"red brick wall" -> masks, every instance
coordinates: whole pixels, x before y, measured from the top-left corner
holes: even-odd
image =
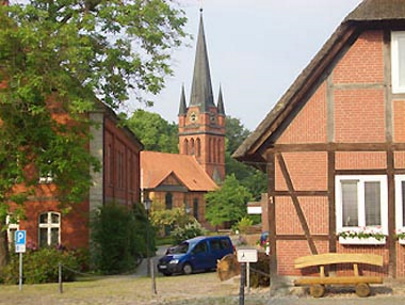
[[[336,90],[334,95],[335,105],[335,141],[347,143],[368,143],[385,142],[386,138],[385,127],[385,112],[384,91],[381,89],[353,89],[351,90]]]
[[[387,163],[386,156],[386,152],[336,152],[336,169],[385,169]]]
[[[311,255],[307,240],[299,240],[293,241],[281,240],[277,242],[278,271],[277,269],[278,275],[301,275],[302,271],[294,268],[294,260],[301,256]],[[328,252],[328,243],[325,241],[315,241],[315,244],[320,254]]]
[[[324,83],[310,99],[304,107],[297,115],[291,123],[277,140],[277,144],[300,143],[321,143],[326,141],[326,86]]]
[[[394,152],[394,165],[396,169],[404,169],[405,167],[405,152],[401,151],[398,151]]]
[[[105,201],[117,201],[129,205],[135,203],[140,202],[140,149],[123,130],[117,127],[115,123],[107,118],[105,121],[104,158],[105,169],[104,173],[105,179]],[[119,157],[122,161],[117,161]]]
[[[40,214],[48,212],[56,212],[61,214],[61,244],[68,247],[69,249],[76,248],[88,247],[89,238],[88,215],[89,206],[87,201],[79,204],[75,205],[71,212],[67,214],[62,214],[57,202],[53,201],[49,198],[42,197],[44,198],[41,200],[28,202],[26,205],[25,214],[25,218],[20,220],[19,225],[19,229],[27,231],[27,246],[39,246],[39,218]]]
[[[328,202],[326,197],[299,197],[300,205],[301,209],[302,209],[309,226],[310,232],[317,235],[327,235],[329,222],[328,221]],[[278,197],[276,200],[276,230],[278,235],[303,235],[303,230],[292,201],[291,198],[285,197]]]
[[[383,40],[383,35],[382,31],[369,31],[364,33],[358,38],[345,55],[338,63],[333,72],[333,82],[336,83],[382,83],[384,79]]]
[[[307,191],[312,190],[327,190],[327,152],[293,152],[291,153],[283,153],[282,155],[284,159],[294,186],[295,190]],[[278,164],[276,161],[276,190],[287,190],[287,186],[285,180]]]
[[[404,117],[405,119],[405,100],[394,100],[393,103],[393,130],[394,130],[393,134],[394,134],[393,138],[394,142],[405,142],[405,122]]]

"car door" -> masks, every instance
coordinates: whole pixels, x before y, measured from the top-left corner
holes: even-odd
[[[209,248],[206,240],[202,240],[197,244],[196,245],[192,251],[192,257],[191,262],[195,270],[201,270],[210,269],[210,261]]]

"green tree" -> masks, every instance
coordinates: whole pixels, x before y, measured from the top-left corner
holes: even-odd
[[[224,224],[232,226],[231,225],[238,221],[247,214],[247,202],[251,201],[252,196],[246,187],[241,185],[234,175],[227,176],[221,188],[215,191],[207,193],[205,197],[207,203],[206,212],[206,218],[213,226]]]
[[[53,195],[59,200],[64,211],[68,211],[73,203],[81,202],[91,183],[90,168],[97,170],[99,164],[88,153],[85,147],[89,138],[88,131],[91,123],[85,113],[95,109],[99,100],[115,109],[127,102],[131,92],[136,98],[141,99],[141,92],[146,91],[155,94],[163,87],[165,75],[172,73],[169,64],[172,47],[179,46],[185,35],[183,29],[186,19],[183,12],[175,7],[171,0],[130,1],[104,0],[33,0],[12,3],[6,6],[0,5],[0,123],[0,232],[0,269],[6,261],[7,251],[5,228],[5,217],[10,211],[10,203],[16,203],[22,215],[27,196],[33,195],[39,177],[51,174],[58,191]],[[18,195],[13,192],[17,183],[21,187]]]
[[[235,151],[250,134],[250,131],[244,127],[240,120],[240,119],[229,116],[227,116],[226,119],[226,150],[231,154]]]
[[[92,231],[93,253],[93,261],[96,269],[106,274],[114,274],[127,271],[136,267],[136,261],[139,256],[144,256],[148,253],[153,253],[155,248],[154,241],[154,231],[149,224],[145,210],[140,204],[135,204],[133,210],[129,210],[126,206],[118,204],[112,203],[104,206],[99,210],[94,213],[91,224]],[[146,239],[148,233],[150,237],[148,242]],[[147,247],[149,247],[149,251],[146,251]]]
[[[225,152],[226,171],[227,175],[234,175],[240,183],[248,189],[253,196],[253,200],[260,200],[262,193],[266,192],[267,188],[267,178],[266,173],[252,166],[239,162],[231,157],[234,152],[250,134],[250,131],[243,126],[239,119],[227,116],[226,123],[226,154]]]
[[[149,112],[142,110],[136,110],[127,122],[128,126],[137,136],[144,145],[145,150],[154,151],[173,153],[178,153],[178,136],[177,138],[178,128],[176,123],[169,123],[158,114]]]

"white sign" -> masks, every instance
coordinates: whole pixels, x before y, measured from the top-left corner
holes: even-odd
[[[15,252],[18,253],[25,253],[26,251],[26,245],[24,244],[16,244],[15,247]]]
[[[258,253],[257,249],[238,249],[237,252],[237,258],[238,262],[247,263],[253,263],[258,261]]]

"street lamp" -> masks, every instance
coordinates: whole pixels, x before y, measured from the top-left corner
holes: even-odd
[[[148,222],[146,229],[147,247],[146,251],[147,259],[147,274],[151,276],[152,280],[152,293],[157,294],[156,288],[155,275],[154,268],[154,264],[151,264],[151,260],[149,251],[150,245],[150,236],[149,232],[150,220],[150,212],[152,204],[152,201],[148,198],[150,197],[146,197],[144,201],[144,207],[146,211]]]

